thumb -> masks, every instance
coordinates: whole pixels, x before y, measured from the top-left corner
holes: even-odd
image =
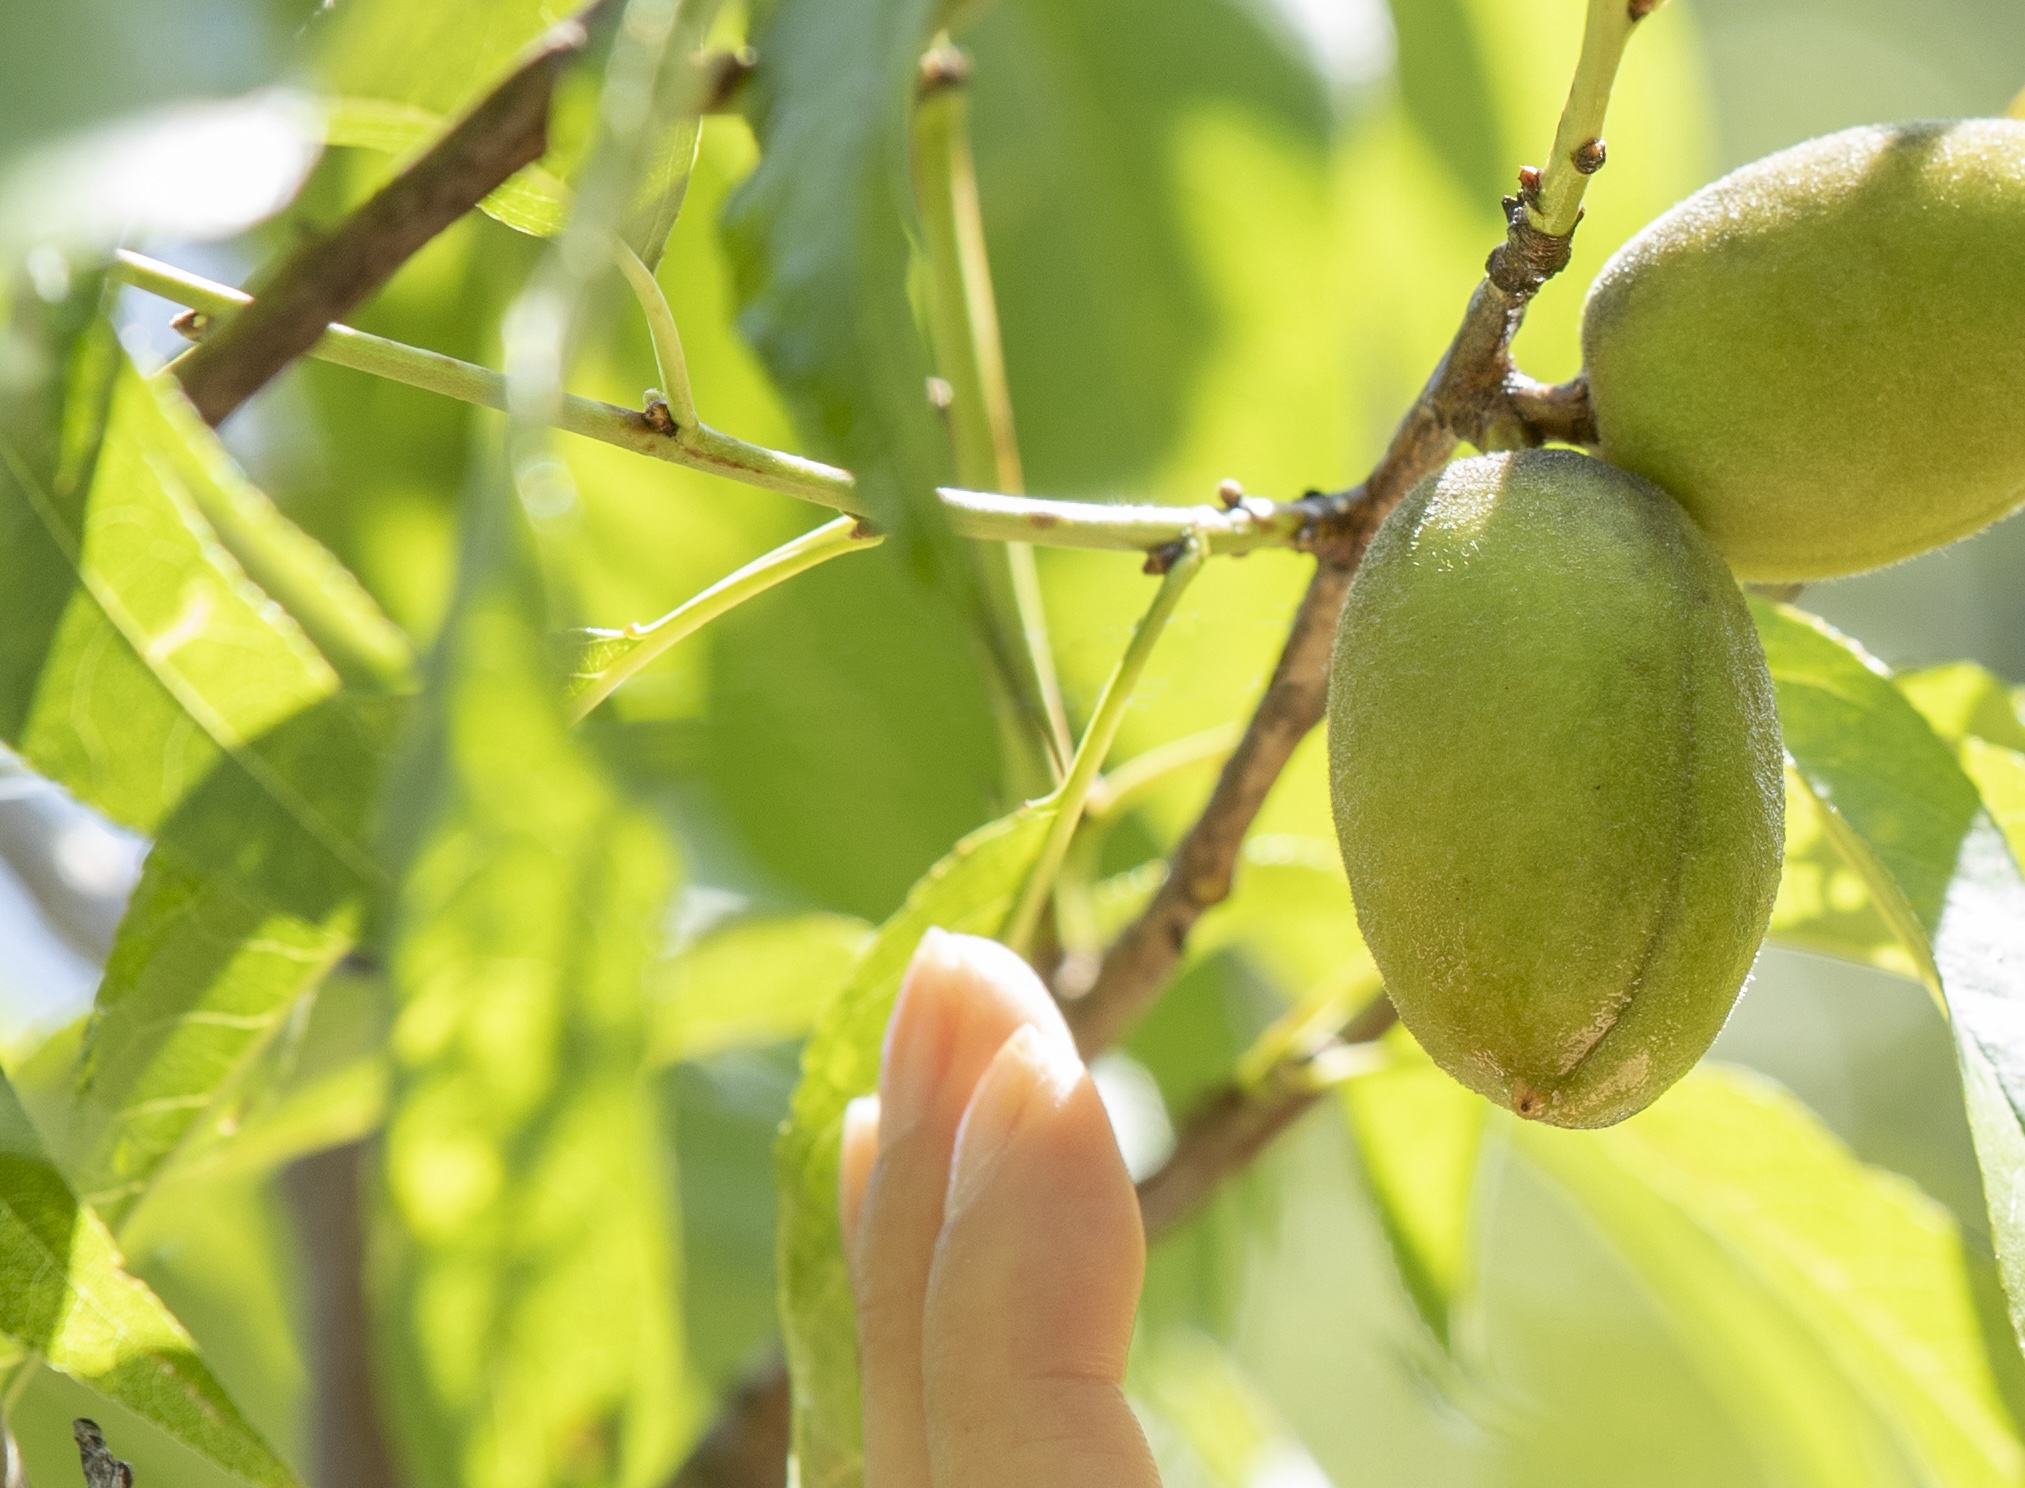
[[[1059,1488],[1158,1488],[1157,1470],[1121,1387],[1144,1263],[1144,1243],[1136,1197],[1094,1085],[1065,1035],[1027,1025],[1008,1038],[975,1088],[957,1138],[942,1232],[930,1276],[922,1347],[930,1456],[937,1488],[1011,1488],[1043,1483]]]

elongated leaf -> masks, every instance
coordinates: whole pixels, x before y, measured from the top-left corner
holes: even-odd
[[[298,600],[352,663],[398,669],[406,645],[340,567],[253,491],[173,388],[140,379],[101,324],[48,343],[52,385],[20,411],[0,450],[0,507],[10,540],[0,552],[0,590],[10,593],[1,717],[28,761],[118,819],[158,838],[111,953],[68,1147],[86,1191],[116,1225],[194,1121],[305,988],[350,946],[367,897],[378,881],[368,837],[391,705],[341,696],[338,677],[295,620],[252,583],[205,516],[215,513],[276,586]]]
[[[875,932],[864,921],[843,915],[812,914],[740,921],[714,931],[668,960],[655,974],[650,1060],[660,1064],[700,1058],[723,1050],[797,1038],[805,1035],[844,983]]]
[[[394,701],[339,695],[280,725],[246,751],[269,777],[290,783],[293,799],[312,810],[323,831],[312,836],[299,815],[235,761],[217,771],[177,807],[152,849],[109,958],[90,1030],[72,1134],[80,1184],[110,1221],[120,1223],[207,1109],[288,1016],[299,994],[312,989],[357,940],[366,911],[385,881],[367,854],[387,750],[402,710]]]
[[[1684,1351],[1729,1410],[1771,1479],[1792,1484],[2015,1482],[2025,1460],[1992,1378],[1961,1238],[1947,1213],[1902,1179],[1859,1165],[1811,1115],[1775,1085],[1739,1072],[1704,1067],[1639,1116],[1604,1132],[1566,1132],[1517,1122],[1507,1125],[1515,1150],[1561,1186],[1647,1285]]]
[[[1794,609],[1754,605],[1778,694],[1787,749],[1853,863],[1865,869],[1873,901],[1884,911],[1949,1014],[1999,1262],[2016,1327],[2025,1328],[2025,877],[1954,753],[1872,659],[1824,624]]]
[[[951,454],[925,393],[930,362],[915,327],[908,296],[910,198],[907,156],[919,58],[937,19],[938,0],[775,0],[753,35],[762,62],[748,85],[749,112],[762,147],[762,163],[726,208],[725,229],[739,272],[743,325],[805,434],[823,454],[851,468],[880,525],[897,533],[911,571],[964,592],[965,560],[943,523],[933,488],[949,476]]]
[[[248,754],[250,741],[337,691],[338,678],[295,623],[259,592],[210,536],[189,488],[183,454],[196,418],[173,394],[147,384],[119,354],[106,328],[80,339],[72,355],[69,440],[74,454],[55,466],[14,440],[0,448],[0,491],[11,539],[0,558],[0,590],[19,583],[40,602],[6,637],[8,689],[0,703],[7,739],[33,766],[122,824],[152,835],[193,788],[231,755],[315,832],[328,830],[289,785]],[[101,444],[91,428],[102,378],[109,404]]]
[[[221,1467],[250,1483],[292,1488],[296,1478],[238,1412],[198,1355],[191,1337],[147,1286],[126,1272],[111,1235],[95,1213],[80,1203],[46,1154],[10,1086],[0,1076],[0,1336],[18,1349],[35,1350],[49,1365],[130,1409]]]
[[[480,496],[465,550],[463,592],[434,660],[434,684],[392,814],[414,842],[399,895],[392,967],[397,997],[393,1099],[387,1130],[379,1303],[391,1366],[389,1399],[418,1478],[473,1488],[542,1488],[555,1483],[648,1485],[666,1473],[683,1421],[662,1165],[642,1076],[646,1041],[645,964],[670,888],[670,855],[655,823],[627,802],[570,735],[559,708],[559,682],[545,662],[545,605],[512,495],[495,489]]]
[[[1919,962],[1874,902],[1861,869],[1851,864],[1832,826],[1804,782],[1789,773],[1787,781],[1786,829],[1781,881],[1767,939],[1781,945],[1856,962],[1915,978],[1921,976]]]
[[[825,1010],[803,1054],[802,1075],[777,1151],[781,1309],[794,1394],[794,1447],[802,1488],[861,1488],[864,1479],[854,1306],[842,1251],[837,1204],[842,1115],[850,1100],[875,1090],[882,1038],[904,971],[923,933],[931,927],[990,936],[999,933],[1039,852],[1052,813],[1029,807],[972,832],[922,879],[861,954],[849,980]]]

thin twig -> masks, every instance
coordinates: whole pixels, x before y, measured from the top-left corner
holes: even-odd
[[[546,32],[521,65],[442,139],[330,233],[309,241],[283,265],[254,304],[176,363],[175,372],[202,418],[215,427],[381,286],[415,253],[547,148],[548,113],[555,85],[565,67],[584,50],[595,15],[615,0],[596,0],[586,10]]]
[[[623,684],[672,647],[725,613],[784,581],[843,554],[877,547],[883,539],[856,519],[846,515],[803,534],[766,553],[706,589],[660,619],[615,632],[591,632],[596,641],[620,644],[633,642],[597,672],[584,677],[581,690],[573,695],[568,710],[571,723],[579,723]]]
[[[1159,554],[1193,534],[1214,554],[1237,554],[1275,546],[1310,552],[1325,541],[1338,545],[1353,526],[1362,493],[1328,496],[1318,493],[1283,503],[1250,496],[1230,505],[1138,505],[1064,501],[944,487],[937,492],[953,532],[977,540]],[[747,443],[703,425],[665,430],[641,412],[568,394],[555,417],[557,428],[637,453],[859,516],[870,515],[849,472],[817,461]],[[507,406],[507,380],[500,372],[341,325],[331,325],[308,353],[314,358],[469,403],[504,411]],[[117,253],[110,272],[121,281],[192,309],[174,321],[181,333],[199,341],[211,334],[214,322],[252,302],[244,292],[124,249]]]

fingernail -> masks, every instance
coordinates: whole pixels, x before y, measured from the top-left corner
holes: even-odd
[[[878,1095],[858,1097],[847,1104],[843,1115],[839,1172],[839,1217],[847,1254],[855,1253],[870,1172],[876,1158],[881,1104]]]
[[[950,995],[956,953],[946,932],[933,928],[925,932],[904,976],[882,1049],[879,1089],[882,1100],[881,1139],[889,1144],[914,1126],[931,1107],[948,1062],[955,1018]]]
[[[952,1214],[975,1198],[986,1186],[1026,1116],[1038,1100],[1058,1105],[1068,1098],[1085,1071],[1072,1045],[1063,1037],[1047,1033],[1032,1025],[1023,1025],[1006,1041],[977,1085],[958,1131],[945,1207]]]

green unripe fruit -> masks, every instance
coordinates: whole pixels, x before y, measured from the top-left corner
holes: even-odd
[[[1605,457],[1658,483],[1686,507],[1744,580],[1810,580],[1887,565],[1974,532],[2025,501],[2025,121],[1977,121],[1853,129],[1797,146],[1740,169],[1671,209],[1623,247],[1598,276],[1585,307],[1583,347]]]
[[[1743,599],[1719,556],[1676,503],[1642,480],[1569,450],[1462,459],[1414,490],[1380,530],[1348,594],[1332,665],[1328,737],[1334,817],[1361,929],[1403,1022],[1434,1060],[1467,1086],[1527,1117],[1573,1127],[1610,1124],[1638,1111],[1694,1065],[1720,1031],[1764,935],[1779,877],[1783,814],[1782,749],[1766,662]]]

